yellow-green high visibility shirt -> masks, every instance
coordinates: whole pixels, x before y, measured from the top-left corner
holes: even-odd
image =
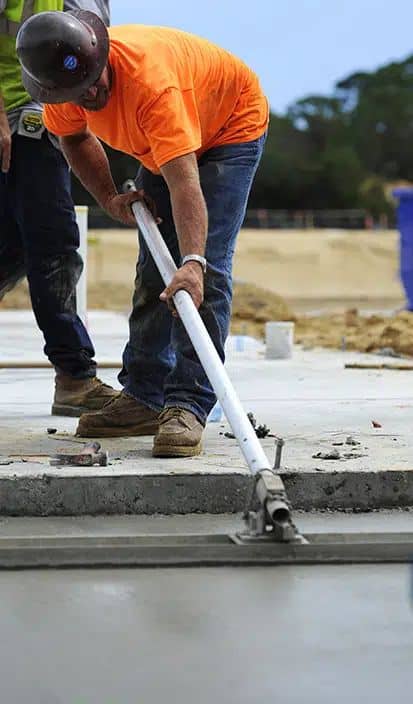
[[[5,105],[6,112],[30,102],[31,98],[24,89],[21,78],[21,68],[16,53],[15,44],[18,30],[23,21],[33,14],[45,11],[63,11],[63,0],[0,0],[0,89]]]

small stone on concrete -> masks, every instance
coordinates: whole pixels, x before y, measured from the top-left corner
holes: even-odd
[[[341,458],[341,456],[338,450],[331,450],[327,452],[319,452],[312,456],[314,460],[315,459],[332,460],[337,460]]]

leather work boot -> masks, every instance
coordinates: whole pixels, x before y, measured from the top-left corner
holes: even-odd
[[[57,374],[55,381],[55,390],[54,399],[51,411],[52,415],[79,417],[83,412],[99,410],[112,399],[118,396],[120,392],[107,385],[95,377],[80,379],[75,379],[67,375]]]
[[[81,416],[76,433],[79,437],[121,437],[153,435],[157,432],[159,413],[141,404],[123,391],[100,411],[93,413],[86,413]]]
[[[188,410],[172,407],[163,410],[159,417],[159,430],[154,440],[153,451],[152,453],[154,457],[188,457],[199,455],[202,449],[201,440],[204,427],[195,415]]]

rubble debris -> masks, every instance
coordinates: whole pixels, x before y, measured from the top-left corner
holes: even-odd
[[[275,437],[275,435],[271,433],[270,429],[264,424],[262,425],[258,425],[256,429],[255,430],[256,434],[259,439],[263,439],[267,437],[271,437],[271,438]]]
[[[345,443],[346,445],[357,446],[361,444],[361,443],[355,440],[352,436],[348,436],[346,439]]]
[[[252,412],[249,412],[247,415],[256,434],[259,439],[262,439],[266,437],[275,437],[275,435],[271,433],[271,430],[264,424],[257,425],[257,422]]]
[[[341,456],[338,450],[333,449],[326,452],[321,451],[313,455],[312,456],[313,459],[332,460],[338,460],[342,457]]]
[[[252,412],[248,412],[247,416],[252,426],[255,431],[256,435],[259,439],[263,439],[267,437],[271,437],[272,438],[276,437],[271,431],[269,427],[264,424],[257,425],[257,420]],[[235,439],[235,435],[230,432],[224,432],[224,437],[231,439]],[[222,435],[222,433],[219,434]]]

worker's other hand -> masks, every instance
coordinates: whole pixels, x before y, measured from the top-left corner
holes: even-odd
[[[9,171],[11,158],[11,150],[12,140],[11,133],[8,121],[6,112],[0,108],[0,152],[1,172],[6,173]]]
[[[202,305],[204,294],[204,274],[201,265],[197,262],[189,261],[177,270],[170,284],[160,295],[160,300],[166,302],[173,315],[179,317],[173,303],[173,297],[176,292],[180,290],[186,290],[190,295],[197,309]]]
[[[135,191],[131,191],[125,194],[117,194],[104,203],[104,208],[111,217],[127,225],[136,226],[136,220],[131,208],[132,204],[135,202],[140,201],[145,203],[154,217],[157,224],[158,224],[162,221],[156,216],[156,207],[154,201],[142,190],[137,190]]]

